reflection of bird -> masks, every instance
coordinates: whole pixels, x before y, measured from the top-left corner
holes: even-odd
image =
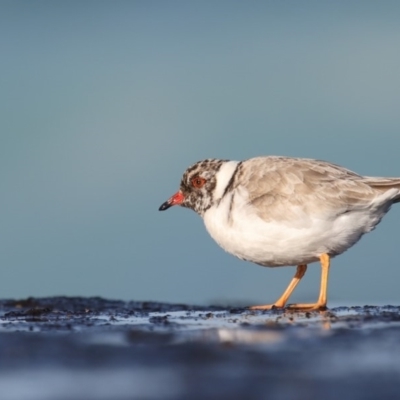
[[[179,191],[160,206],[160,210],[164,210],[176,204],[193,209],[203,218],[208,232],[223,249],[241,259],[269,267],[288,266],[297,266],[296,274],[283,294],[274,304],[251,307],[255,309],[269,309],[273,307],[284,307],[291,294],[307,270],[307,264],[319,260],[322,267],[320,294],[317,303],[289,305],[292,309],[322,309],[326,307],[328,276],[331,258],[342,253],[355,244],[364,234],[373,230],[394,203],[400,202],[400,178],[364,177],[337,165],[322,161],[307,159],[269,156],[250,159],[242,162],[212,159],[198,162],[187,169],[182,178]]]

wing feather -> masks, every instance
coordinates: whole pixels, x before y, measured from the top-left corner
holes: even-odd
[[[245,180],[248,191],[248,204],[256,207],[257,213],[263,220],[278,219],[285,221],[313,216],[330,214],[334,216],[353,210],[368,208],[378,195],[394,187],[400,188],[400,178],[384,178],[364,177],[340,166],[319,160],[292,158],[271,156],[251,159],[244,162],[241,179]]]

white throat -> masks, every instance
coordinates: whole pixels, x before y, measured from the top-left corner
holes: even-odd
[[[214,199],[217,200],[221,198],[239,162],[237,161],[228,161],[222,165],[216,175],[216,182],[217,182],[214,193]]]

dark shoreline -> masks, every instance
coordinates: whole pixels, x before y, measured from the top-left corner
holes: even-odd
[[[205,307],[151,302],[129,302],[96,298],[51,297],[0,301],[0,385],[4,399],[50,400],[107,399],[289,399],[356,399],[397,398],[400,378],[400,306],[337,307],[323,312],[297,313],[281,311],[255,312],[240,308]],[[72,390],[67,389],[73,382],[80,382]]]

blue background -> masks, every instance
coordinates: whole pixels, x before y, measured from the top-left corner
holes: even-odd
[[[157,207],[177,190],[184,169],[197,160],[213,157],[239,160],[261,155],[273,154],[319,158],[338,163],[365,175],[400,176],[400,30],[398,1],[65,1],[12,1],[0,2],[0,272],[0,297],[63,295],[99,295],[113,298],[198,303],[222,302],[241,304],[273,302],[282,292],[295,271],[291,268],[266,269],[237,259],[221,250],[210,238],[196,213],[176,207],[162,214]],[[400,205],[393,208],[377,229],[349,251],[333,261],[329,292],[331,304],[399,303],[400,262],[397,250],[400,243]],[[320,268],[314,263],[293,297],[292,301],[312,301],[317,298]]]

